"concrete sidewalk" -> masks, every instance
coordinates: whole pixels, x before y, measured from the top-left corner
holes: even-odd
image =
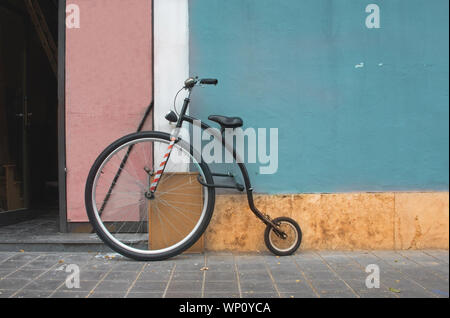
[[[182,255],[166,261],[147,263],[131,261],[116,254],[66,253],[0,252],[0,297],[6,298],[27,297],[75,298],[98,297],[201,298],[221,297],[226,298],[269,298],[366,297],[390,297],[394,298],[417,297],[449,297],[449,252],[445,250],[425,250],[421,251],[330,252],[301,252],[293,256],[281,258],[266,254],[246,254],[214,253]],[[380,275],[380,288],[366,288],[366,279],[372,272],[366,273],[366,267],[371,264],[378,266]],[[69,279],[69,285],[65,279],[79,268],[79,288],[76,288],[76,279]]]

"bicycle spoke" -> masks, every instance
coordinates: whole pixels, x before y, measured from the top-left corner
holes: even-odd
[[[93,193],[95,200],[93,206],[98,220],[104,224],[103,231],[107,231],[108,238],[128,250],[151,255],[163,250],[171,250],[179,246],[196,233],[199,224],[204,220],[208,202],[207,189],[197,182],[196,178],[199,174],[206,181],[204,171],[187,150],[176,143],[173,150],[179,152],[173,157],[169,157],[166,165],[167,170],[163,175],[153,198],[145,197],[156,172],[154,165],[154,151],[158,149],[167,149],[170,144],[169,140],[142,138],[119,147],[106,157],[100,168],[102,173],[96,175],[93,188]],[[191,163],[187,172],[176,161]],[[99,213],[101,207],[103,212]]]

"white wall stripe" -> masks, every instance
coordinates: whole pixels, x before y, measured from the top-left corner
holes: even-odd
[[[159,131],[170,132],[174,128],[164,117],[173,107],[173,100],[178,90],[182,87],[184,82],[189,76],[189,35],[188,0],[154,0],[154,87],[155,91],[154,130]],[[167,148],[155,150],[155,158],[157,162],[161,161]],[[181,92],[178,98],[178,105],[177,109],[180,110],[185,95]]]

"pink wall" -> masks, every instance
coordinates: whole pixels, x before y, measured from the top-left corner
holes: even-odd
[[[121,136],[135,131],[147,107],[152,99],[152,45],[151,0],[69,0],[68,4],[74,3],[80,7],[81,17],[81,29],[67,29],[66,52],[66,113],[67,181],[67,213],[69,222],[83,222],[87,220],[84,204],[84,186],[90,167],[101,151],[113,141]],[[144,128],[151,129],[151,117]]]

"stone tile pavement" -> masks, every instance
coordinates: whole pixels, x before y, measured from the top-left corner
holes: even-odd
[[[382,298],[407,298],[414,297],[449,298],[449,252],[445,250],[424,250],[420,251],[323,252],[301,252],[293,256],[281,258],[268,254],[242,254],[222,253],[188,254],[160,262],[136,262],[114,254],[72,253],[0,252],[0,298],[94,298],[98,297],[159,298],[322,298],[330,297],[355,298],[377,297]],[[365,282],[369,274],[375,275],[379,269],[380,287],[368,289]]]

